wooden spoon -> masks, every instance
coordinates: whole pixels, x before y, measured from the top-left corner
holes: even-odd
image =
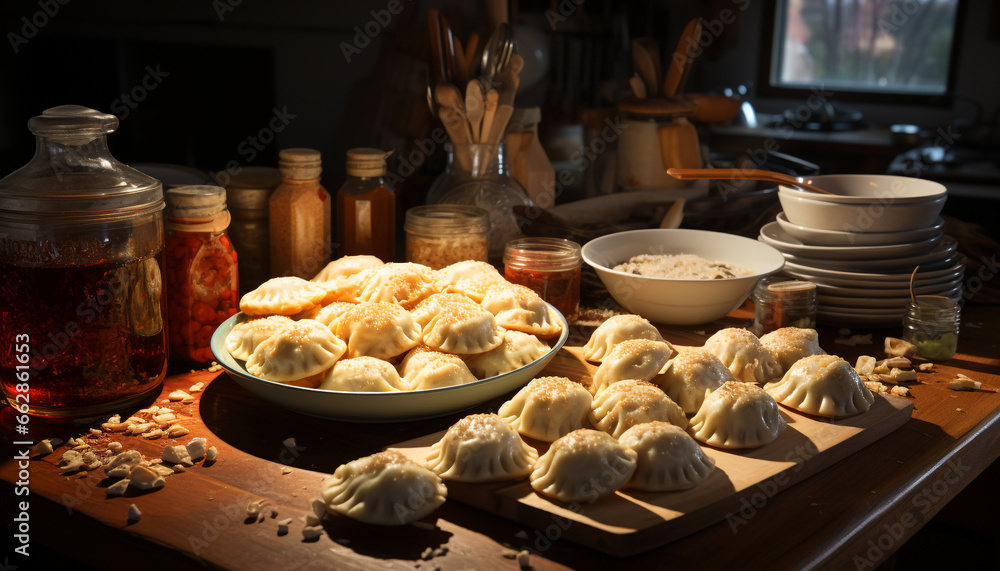
[[[499,94],[496,89],[490,89],[486,94],[484,104],[484,111],[483,115],[479,142],[488,142],[487,139],[492,127],[499,100]]]
[[[631,76],[629,80],[630,85],[637,99],[645,99],[647,96],[646,84],[643,81],[639,76]]]
[[[673,97],[679,93],[683,86],[689,73],[693,58],[691,45],[696,43],[701,33],[702,27],[700,19],[692,19],[686,26],[671,59],[663,84],[662,93],[665,97]]]
[[[482,120],[484,112],[484,98],[482,85],[478,79],[473,79],[468,82],[465,95],[465,104],[466,114],[470,123],[472,138],[472,142],[478,142],[481,138],[481,132]]]
[[[661,67],[658,43],[653,38],[637,38],[631,41],[632,55],[634,67],[645,84],[647,89],[647,93],[655,93],[661,84]]]
[[[708,169],[691,169],[671,168],[666,171],[668,175],[681,180],[711,179],[718,180],[737,179],[741,180],[745,179],[775,182],[809,191],[831,195],[838,194],[822,189],[799,177],[795,177],[781,173],[757,169],[722,168]]]

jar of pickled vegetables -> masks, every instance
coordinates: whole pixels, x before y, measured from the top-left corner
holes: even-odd
[[[226,207],[226,190],[216,186],[180,186],[166,191],[167,205],[165,215],[166,241],[166,276],[170,349],[172,357],[198,363],[209,363],[213,357],[210,346],[211,335],[221,323],[238,311],[238,278],[237,255],[226,234],[230,221],[230,214]]]
[[[954,357],[957,347],[960,319],[960,306],[950,299],[942,296],[924,295],[915,297],[909,305],[903,321],[903,339],[916,346],[918,357],[934,361],[945,361]]]
[[[507,243],[504,254],[504,264],[505,278],[510,282],[526,286],[533,290],[570,320],[575,319],[579,310],[582,257],[580,245],[573,241],[557,238],[538,237],[513,240]]]

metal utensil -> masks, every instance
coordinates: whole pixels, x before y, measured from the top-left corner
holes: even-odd
[[[777,172],[755,169],[722,168],[708,169],[693,169],[671,168],[666,171],[668,175],[681,180],[714,179],[715,180],[742,179],[769,181],[796,187],[808,191],[832,195],[838,194],[825,190],[814,185],[809,181],[800,177],[796,177]]]

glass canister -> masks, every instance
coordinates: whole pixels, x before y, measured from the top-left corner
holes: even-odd
[[[571,320],[575,318],[579,310],[582,257],[580,245],[570,240],[555,238],[540,237],[519,239],[509,242],[506,246],[503,260],[505,277],[508,281],[529,287]]]
[[[280,182],[279,170],[273,167],[253,166],[241,167],[239,172],[232,175],[226,186],[226,202],[232,218],[227,234],[240,257],[238,266],[239,284],[243,292],[251,291],[269,278],[269,241],[268,208],[270,196]]]
[[[954,357],[957,347],[961,316],[961,310],[957,302],[942,296],[923,295],[914,297],[908,307],[903,322],[903,339],[917,346],[917,356],[934,361],[945,361]]]
[[[449,142],[444,145],[449,154],[446,171],[435,180],[428,192],[428,204],[462,204],[480,207],[489,213],[490,225],[488,251],[490,261],[500,262],[507,242],[522,237],[515,207],[532,208],[533,204],[526,191],[509,173],[504,144],[471,143],[457,144]]]
[[[426,265],[434,269],[439,269],[460,261],[469,260],[488,261],[489,213],[484,209],[472,206],[451,204],[439,204],[410,208],[406,213],[404,228],[406,235],[406,261]]]
[[[815,283],[783,277],[769,277],[759,281],[752,294],[755,308],[755,319],[753,330],[755,334],[762,335],[784,327],[816,328],[817,291]]]
[[[37,415],[70,417],[91,416],[122,410],[156,394],[166,373],[168,348],[165,325],[165,294],[162,282],[164,237],[162,220],[164,204],[161,182],[114,160],[105,137],[119,126],[117,117],[77,105],[54,107],[29,120],[28,127],[36,137],[36,153],[29,163],[0,181],[0,375],[4,395],[13,406]]]
[[[166,190],[165,226],[166,230],[166,276],[170,349],[172,357],[198,363],[209,363],[213,358],[210,343],[212,335],[220,324],[238,311],[239,292],[237,254],[225,233],[232,217],[226,207],[226,190],[216,186],[181,186]]]

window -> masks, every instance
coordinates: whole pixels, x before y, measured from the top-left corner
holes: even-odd
[[[889,95],[910,95],[933,99],[949,93],[956,59],[956,44],[959,0],[775,0],[773,13],[774,31],[765,52],[770,54],[763,85],[769,87],[772,95],[781,95],[780,91],[808,90],[817,86],[843,94],[864,94],[868,96],[846,98],[872,100]]]

